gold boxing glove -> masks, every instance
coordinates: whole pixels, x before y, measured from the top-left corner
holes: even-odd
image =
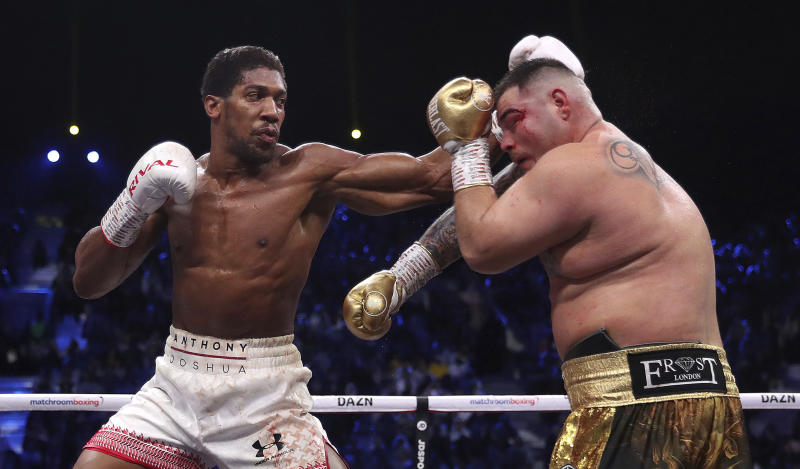
[[[491,87],[485,81],[478,79],[473,80],[465,77],[459,77],[445,84],[428,103],[427,118],[430,129],[439,144],[447,151],[452,154],[461,146],[487,133],[491,124],[491,112],[494,105],[494,99]]]
[[[373,274],[355,286],[346,296],[343,306],[343,318],[349,330],[359,338],[367,340],[377,340],[387,333],[392,323],[391,317],[407,299],[441,271],[440,267],[429,251],[419,243],[414,243],[404,251],[390,270],[384,270]]]
[[[385,270],[373,274],[355,286],[346,296],[343,306],[343,316],[348,329],[357,337],[367,340],[376,340],[382,337],[390,329],[392,321],[389,313],[394,311],[391,307],[397,308],[402,303],[399,298],[402,294],[398,285],[396,276],[389,271]]]

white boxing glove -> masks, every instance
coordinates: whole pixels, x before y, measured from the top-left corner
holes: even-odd
[[[563,63],[581,79],[585,78],[584,70],[580,62],[573,52],[564,44],[559,40],[550,36],[545,36],[540,38],[534,35],[529,35],[518,42],[512,49],[510,53],[508,65],[510,70],[525,61],[540,58],[548,58],[555,59]]]
[[[190,201],[194,193],[197,174],[197,165],[194,157],[186,147],[174,142],[163,142],[148,150],[135,165],[128,178],[127,186],[108,210],[101,222],[101,229],[107,241],[117,247],[128,247],[134,242],[149,215],[157,210],[171,197],[177,204],[184,204]]]

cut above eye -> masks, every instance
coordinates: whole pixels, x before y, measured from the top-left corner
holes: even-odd
[[[519,121],[521,121],[524,116],[524,114],[517,112],[515,112],[506,116],[503,120],[500,125],[501,129],[505,130],[509,130],[514,128]]]

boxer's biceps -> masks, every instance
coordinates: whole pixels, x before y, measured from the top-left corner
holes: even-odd
[[[357,189],[394,191],[409,190],[428,186],[433,176],[429,175],[430,169],[424,160],[402,153],[377,153],[366,155],[359,155],[350,159],[331,179],[332,186],[336,189]]]
[[[449,199],[451,195],[449,184],[445,185],[440,183],[443,176],[437,172],[431,171],[431,167],[424,161],[401,153],[384,153],[360,157],[358,162],[336,174],[326,186],[328,191],[339,201],[360,212],[371,215],[380,215],[402,210],[406,210],[424,205]]]
[[[540,194],[527,190],[524,183],[530,181],[522,181],[522,184],[514,185],[500,197],[493,202],[479,218],[463,216],[457,221],[459,243],[463,257],[473,270],[487,274],[494,274],[503,272],[537,255],[553,245],[558,235],[554,229],[558,226],[558,209],[550,205],[548,199]],[[464,204],[464,211],[469,210],[468,205]]]

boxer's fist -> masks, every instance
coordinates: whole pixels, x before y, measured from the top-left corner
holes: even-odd
[[[430,129],[437,141],[446,151],[453,153],[462,145],[487,133],[489,129],[494,100],[491,88],[485,81],[477,79],[473,80],[461,76],[449,82],[440,89],[429,102],[427,113],[427,118]]]
[[[391,326],[391,316],[397,312],[401,305],[432,278],[442,271],[430,252],[417,241],[402,253],[390,270],[384,270],[373,274],[352,288],[344,300],[343,309],[343,316],[348,329],[357,337],[368,340],[376,340],[386,334]]]
[[[195,189],[197,173],[197,167],[195,159],[187,148],[175,142],[164,142],[155,146],[146,152],[135,165],[128,178],[127,185],[127,191],[132,201],[139,209],[148,214],[154,212],[163,205],[167,198],[171,198],[178,204],[185,204],[192,198]]]
[[[387,333],[391,326],[391,314],[394,314],[402,303],[402,289],[397,282],[397,278],[392,272],[384,270],[373,274],[355,286],[346,296],[343,306],[343,316],[348,329],[357,337],[367,340],[377,340]]]
[[[101,231],[109,244],[122,248],[130,246],[137,238],[149,215],[159,209],[169,197],[179,204],[187,203],[193,196],[196,184],[197,166],[195,159],[187,148],[174,142],[165,142],[155,146],[142,156],[129,175],[127,186],[117,198],[101,220]]]

